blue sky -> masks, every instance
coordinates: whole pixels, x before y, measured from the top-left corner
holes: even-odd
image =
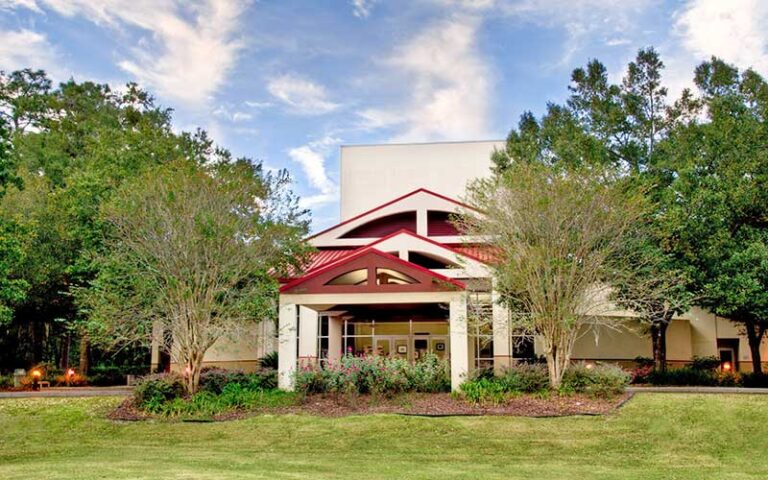
[[[570,71],[596,57],[604,62],[616,81],[639,48],[654,45],[667,65],[667,81],[674,95],[689,83],[694,65],[714,54],[742,67],[768,74],[768,1],[757,0],[385,0],[226,1],[90,0],[0,0],[0,71],[28,67],[47,69],[54,79],[94,80],[118,87],[133,80],[153,92],[162,105],[174,108],[176,129],[206,128],[217,142],[239,155],[261,160],[270,168],[289,168],[295,180],[295,189],[312,212],[315,231],[338,220],[338,147],[342,144],[504,138],[523,110],[541,113],[547,102],[565,99]]]

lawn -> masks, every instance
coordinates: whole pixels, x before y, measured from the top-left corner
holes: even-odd
[[[494,479],[717,479],[768,478],[768,397],[755,395],[713,395],[639,394],[615,414],[605,417],[530,418],[498,417],[427,418],[380,415],[324,418],[301,415],[263,416],[223,423],[187,423],[145,422],[118,424],[102,418],[120,400],[113,398],[0,400],[0,479],[238,479],[249,478],[372,479],[385,478]]]

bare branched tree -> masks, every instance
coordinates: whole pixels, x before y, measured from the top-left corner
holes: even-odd
[[[537,163],[513,162],[507,170],[492,179],[478,180],[470,187],[468,201],[484,214],[465,217],[461,225],[465,233],[485,237],[496,250],[496,261],[493,267],[501,301],[511,309],[510,327],[538,335],[543,343],[552,387],[557,389],[569,364],[575,341],[584,330],[617,321],[603,314],[610,309],[606,287],[611,284],[611,276],[628,268],[616,254],[631,236],[644,209],[643,195],[631,193],[620,185],[609,171],[601,169],[565,170]]]

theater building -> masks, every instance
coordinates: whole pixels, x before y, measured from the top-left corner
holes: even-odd
[[[414,361],[429,352],[450,360],[452,385],[455,389],[472,370],[485,367],[500,370],[515,362],[542,354],[539,341],[508,328],[508,312],[496,302],[489,266],[493,252],[481,239],[462,237],[450,221],[452,216],[480,214],[462,202],[468,181],[489,175],[491,151],[503,147],[503,141],[481,141],[419,144],[341,146],[340,169],[340,222],[307,239],[317,250],[304,272],[282,281],[275,343],[268,325],[260,327],[258,344],[221,342],[206,357],[206,364],[252,369],[257,358],[276,346],[279,353],[279,387],[291,389],[296,368],[304,364],[338,360],[343,354],[395,356]],[[687,363],[695,356],[717,356],[735,368],[750,369],[748,343],[732,322],[696,308],[674,320],[668,331],[668,359],[672,365]],[[575,346],[574,360],[607,361],[629,364],[638,356],[651,357],[651,343],[634,313],[615,309],[602,314],[625,319],[621,330],[585,331]],[[480,313],[493,320],[483,322],[472,321]]]

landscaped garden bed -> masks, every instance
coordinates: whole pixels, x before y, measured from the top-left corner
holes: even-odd
[[[544,365],[518,365],[507,370],[503,375],[495,376],[489,372],[466,381],[459,392],[450,392],[449,364],[432,355],[412,364],[404,360],[384,357],[354,357],[348,356],[335,363],[301,368],[296,375],[296,393],[276,390],[276,374],[274,370],[263,370],[253,373],[210,369],[201,375],[199,391],[191,395],[184,393],[183,379],[176,375],[157,375],[146,377],[137,385],[134,396],[124,402],[108,416],[112,419],[129,421],[151,419],[202,421],[228,420],[259,414],[304,414],[333,417],[379,413],[433,416],[468,415],[560,416],[569,415],[596,415],[610,412],[629,398],[625,391],[630,378],[628,373],[613,365],[577,365],[569,369],[558,390],[550,388],[547,370]]]

